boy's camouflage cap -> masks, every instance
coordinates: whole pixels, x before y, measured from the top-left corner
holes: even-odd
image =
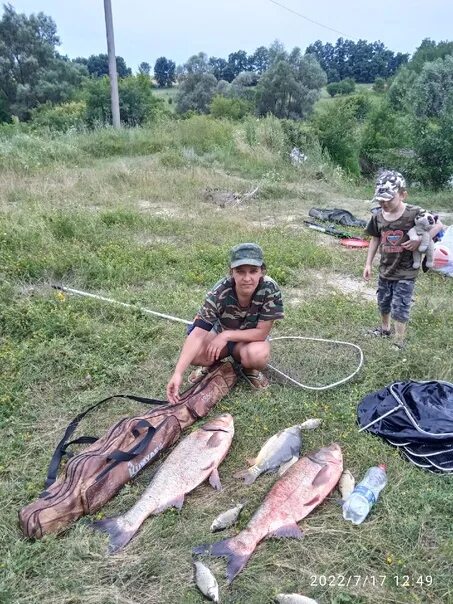
[[[262,248],[258,245],[254,243],[242,243],[232,248],[230,252],[230,268],[235,268],[244,265],[249,265],[261,267],[264,262],[264,257]]]
[[[400,190],[404,190],[406,187],[406,182],[401,173],[391,170],[387,170],[380,173],[376,182],[376,187],[373,199],[373,201],[390,201]]]

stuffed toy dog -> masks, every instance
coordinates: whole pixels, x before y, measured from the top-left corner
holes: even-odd
[[[419,248],[413,252],[413,268],[419,268],[421,264],[422,254],[426,253],[426,268],[433,268],[433,259],[434,245],[431,237],[429,233],[435,223],[435,219],[432,214],[422,209],[416,216],[414,220],[415,224],[409,231],[408,234],[411,240],[418,240],[421,235],[422,239]]]

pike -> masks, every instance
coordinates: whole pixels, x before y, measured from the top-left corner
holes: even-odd
[[[96,529],[109,534],[109,553],[115,553],[129,543],[149,515],[156,515],[171,507],[182,508],[185,496],[208,478],[211,485],[217,490],[221,489],[218,467],[228,453],[234,434],[234,424],[232,415],[226,413],[212,420],[182,440],[162,464],[139,501],[124,515],[95,522],[92,526]]]
[[[301,430],[311,430],[317,428],[321,423],[322,419],[309,419],[301,424],[295,425],[280,431],[268,439],[259,452],[257,458],[250,460],[251,466],[249,469],[240,471],[235,474],[235,478],[244,478],[245,484],[250,485],[263,473],[267,472],[271,472],[278,469],[279,476],[283,475],[299,458],[302,443]]]
[[[227,577],[230,583],[245,566],[259,543],[265,538],[278,537],[287,537],[302,538],[303,534],[297,523],[319,505],[335,487],[343,470],[343,459],[342,452],[338,444],[334,443],[329,446],[301,458],[275,483],[245,529],[236,536],[210,545],[206,544],[193,548],[193,553],[228,558]]]

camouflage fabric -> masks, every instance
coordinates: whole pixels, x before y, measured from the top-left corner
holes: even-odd
[[[373,199],[373,201],[389,201],[400,191],[406,189],[406,182],[403,176],[398,171],[386,170],[379,174],[376,183],[376,187]]]
[[[221,279],[208,293],[204,302],[197,315],[198,318],[212,325],[217,332],[233,329],[247,329],[256,328],[258,321],[276,320],[284,318],[282,297],[281,292],[276,282],[266,275],[260,282],[252,297],[250,305],[246,308],[240,306],[236,295],[233,278],[229,277]]]
[[[391,314],[392,319],[404,323],[408,322],[409,318],[410,309],[412,305],[412,299],[415,283],[414,279],[404,279],[396,281],[387,280],[379,276],[377,294],[377,300],[379,309],[382,314]]]
[[[239,266],[246,265],[262,267],[264,261],[263,252],[260,246],[254,243],[242,243],[232,248],[230,252],[230,268],[235,268]]]
[[[371,218],[366,228],[366,232],[371,236],[380,238],[380,259],[379,272],[380,276],[390,280],[411,279],[415,279],[418,273],[418,269],[413,269],[413,256],[412,252],[401,247],[401,244],[409,240],[408,231],[413,227],[416,214],[421,211],[421,208],[407,204],[403,215],[397,220],[390,222],[385,220],[380,209]]]

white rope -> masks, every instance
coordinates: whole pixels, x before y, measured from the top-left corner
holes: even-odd
[[[342,384],[352,379],[359,371],[363,364],[364,357],[362,349],[358,345],[348,342],[301,336],[277,336],[279,337],[269,338],[270,341],[289,339],[294,339],[314,341],[331,343],[349,346],[358,350],[360,359],[359,364],[355,371],[343,379],[329,385],[316,387],[306,385],[296,380],[278,369],[272,365],[268,364],[268,367],[283,377],[287,379],[299,387],[310,390],[320,391],[332,388]],[[55,289],[98,300],[137,310],[144,313],[187,325],[191,325],[193,323],[175,316],[154,311],[137,305],[124,303],[113,299],[60,285],[52,285]]]

